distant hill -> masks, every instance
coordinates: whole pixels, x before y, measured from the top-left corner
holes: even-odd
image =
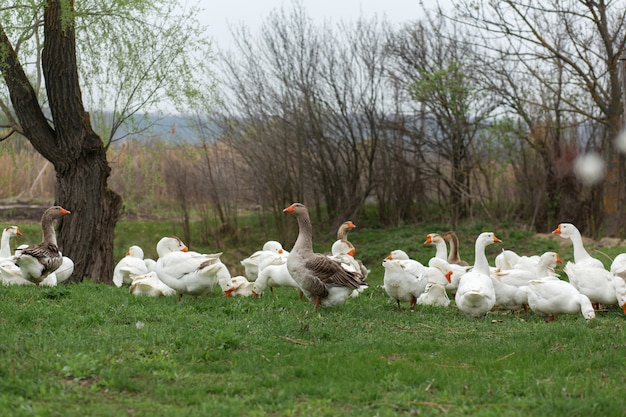
[[[198,120],[190,116],[180,115],[170,115],[148,114],[145,119],[140,121],[136,120],[130,121],[122,125],[115,133],[114,140],[116,142],[126,139],[130,139],[142,141],[162,140],[172,142],[198,143],[203,139],[201,134],[208,135],[215,135],[215,125],[208,121],[204,121],[204,128],[200,129]],[[111,120],[111,116],[104,116]]]

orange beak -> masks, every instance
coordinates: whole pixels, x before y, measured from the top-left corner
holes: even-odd
[[[391,253],[384,259],[390,260],[394,259],[393,258]]]
[[[22,236],[22,234],[20,230],[19,229],[18,227],[16,230],[16,235],[21,236]]]
[[[71,212],[61,207],[60,210],[60,214],[64,215],[71,214]]]
[[[625,302],[622,306],[622,308],[625,314],[626,314],[626,304]]]
[[[129,249],[126,253],[126,256],[130,256],[130,251]]]
[[[252,293],[255,298],[259,298],[259,295],[256,291],[252,290]]]
[[[283,249],[279,249],[278,252],[278,254],[282,254],[283,253]]]
[[[353,256],[354,256],[355,253],[355,249],[353,248],[354,249],[350,249],[347,253],[348,255]]]
[[[432,244],[432,237],[429,233],[429,235],[427,235],[427,238],[425,242],[423,243],[426,244]]]
[[[502,241],[494,235],[494,243],[501,243]]]
[[[351,229],[357,228],[356,227],[356,226],[353,222],[349,221],[348,224],[348,225],[350,228]]]
[[[561,234],[561,226],[559,223],[559,226],[553,231],[551,232],[554,234]]]
[[[188,247],[186,246],[184,246],[181,250],[182,252],[186,252],[188,251]]]
[[[560,264],[564,263],[563,262],[559,255],[557,253],[556,256],[556,262]]]
[[[453,273],[452,271],[448,271],[450,272],[446,273],[446,275],[445,275],[448,282],[451,283],[451,276]]]
[[[226,293],[227,298],[231,298],[232,297],[232,293],[235,289],[234,287],[224,291],[225,295]]]
[[[292,213],[294,211],[294,207],[293,204],[283,210],[284,213]]]

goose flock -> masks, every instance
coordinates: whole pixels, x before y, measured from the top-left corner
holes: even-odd
[[[10,242],[11,238],[22,235],[17,226],[6,227],[3,231],[0,243],[0,282],[5,285],[19,285],[54,286],[68,279],[74,271],[74,263],[70,258],[63,256],[57,245],[56,233],[54,229],[54,221],[63,216],[72,214],[61,206],[53,206],[44,211],[41,219],[42,233],[42,241],[36,244],[18,246],[13,254],[10,253]]]
[[[572,242],[574,259],[566,263],[563,270],[568,280],[561,279],[555,271],[556,265],[563,262],[556,252],[547,252],[539,256],[521,256],[510,250],[503,250],[495,259],[495,266],[490,266],[485,252],[488,245],[503,243],[493,232],[483,232],[475,240],[474,265],[469,265],[459,257],[459,240],[454,232],[427,234],[424,244],[435,246],[435,255],[424,264],[410,257],[404,250],[394,248],[382,262],[384,272],[382,288],[401,310],[401,303],[408,303],[412,311],[419,305],[448,307],[452,305],[469,318],[483,318],[495,308],[511,310],[531,310],[548,322],[563,314],[580,314],[587,320],[594,319],[599,306],[619,305],[626,315],[626,254],[618,255],[608,270],[585,250],[579,230],[571,223],[560,223],[553,233]],[[348,233],[356,226],[349,220],[339,227],[336,240],[327,254],[314,253],[313,248],[313,229],[307,208],[303,204],[293,203],[282,211],[296,219],[300,232],[290,253],[279,242],[270,240],[261,249],[241,261],[245,275],[231,276],[228,268],[220,259],[222,253],[205,254],[191,251],[177,236],[162,237],[156,245],[158,260],[146,259],[141,247],[133,245],[115,267],[112,280],[116,287],[128,286],[130,294],[155,297],[177,295],[179,302],[184,295],[205,296],[218,285],[226,297],[261,297],[267,288],[288,287],[297,290],[301,299],[305,297],[313,303],[314,309],[339,305],[367,290],[369,270],[355,256],[356,249],[348,239]],[[43,285],[54,286],[69,278],[75,268],[72,260],[62,254],[58,248],[53,222],[71,212],[59,206],[53,206],[46,210],[41,219],[43,241],[33,245],[20,245],[11,255],[10,240],[22,234],[16,225],[4,228],[0,244],[0,282],[5,285]]]

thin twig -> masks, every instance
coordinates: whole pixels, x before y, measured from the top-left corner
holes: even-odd
[[[300,345],[304,345],[304,346],[308,345],[308,343],[304,341],[297,339],[292,338],[288,336],[283,337],[289,342]]]
[[[513,352],[511,353],[506,355],[495,360],[496,361],[500,361],[508,358],[514,355],[517,352]]]

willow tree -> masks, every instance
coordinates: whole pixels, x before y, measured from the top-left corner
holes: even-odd
[[[177,43],[169,38],[166,45],[159,42],[160,33],[168,33],[167,28],[154,23],[163,19],[162,5],[170,5],[163,10],[170,13],[175,2],[171,0],[148,2],[142,0],[130,1],[82,1],[80,10],[75,9],[73,0],[43,0],[34,2],[17,2],[12,6],[0,9],[0,68],[6,88],[0,97],[0,107],[9,122],[10,131],[24,136],[41,155],[53,164],[56,174],[55,202],[74,213],[60,221],[58,228],[59,245],[63,253],[75,261],[75,270],[71,280],[78,281],[88,278],[98,282],[111,282],[114,261],[113,252],[114,230],[122,209],[122,197],[107,186],[111,169],[106,152],[116,128],[155,102],[168,98],[168,78],[178,90],[178,100],[184,95],[195,99],[200,94],[193,88],[183,88],[178,80],[185,77],[192,69],[183,53],[199,46],[193,43]],[[81,72],[82,68],[91,78],[108,81],[99,93],[91,88],[89,93],[107,97],[106,91],[115,91],[115,122],[105,134],[105,140],[95,130],[81,91]],[[86,36],[94,26],[107,19],[117,20],[120,28],[134,28],[138,40],[153,39],[150,45],[134,45],[132,30],[108,31],[105,39]],[[197,28],[192,21],[186,21],[186,33]],[[167,62],[167,73],[160,72],[163,62]],[[105,52],[117,51],[114,59]],[[79,40],[85,41],[79,55]],[[149,29],[155,32],[150,36],[145,35]],[[197,81],[190,75],[189,84]]]

